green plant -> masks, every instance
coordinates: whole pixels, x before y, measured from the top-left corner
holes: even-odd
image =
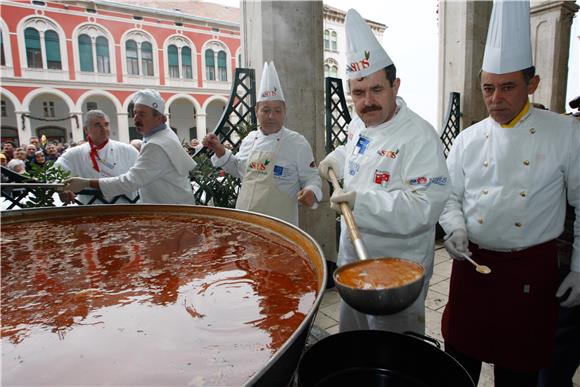
[[[29,178],[26,182],[45,183],[59,183],[66,179],[70,176],[70,172],[66,171],[59,166],[54,166],[54,161],[48,161],[42,166],[35,164],[31,164],[30,170],[23,174]],[[22,203],[22,207],[25,208],[48,207],[55,206],[53,196],[56,191],[54,189],[36,188],[32,188],[26,202]]]

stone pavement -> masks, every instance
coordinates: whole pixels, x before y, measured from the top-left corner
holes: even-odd
[[[426,334],[437,339],[443,344],[443,340],[441,334],[441,320],[443,309],[447,302],[450,282],[451,266],[451,259],[441,244],[437,244],[436,247],[434,273],[431,279],[428,294],[426,300]],[[307,346],[320,339],[331,334],[338,333],[339,307],[340,298],[335,288],[327,290],[322,300]],[[493,366],[489,364],[484,363],[478,387],[494,387]],[[580,367],[576,373],[573,380],[575,387],[580,387]]]

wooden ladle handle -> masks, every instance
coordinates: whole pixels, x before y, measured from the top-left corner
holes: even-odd
[[[360,259],[368,259],[368,253],[363,243],[361,235],[358,227],[355,222],[353,213],[349,206],[347,202],[341,202],[340,207],[347,226],[348,231],[356,251]],[[334,189],[335,190],[341,189],[339,182],[333,169],[329,167],[328,172],[329,176]]]

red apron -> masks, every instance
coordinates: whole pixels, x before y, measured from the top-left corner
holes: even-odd
[[[475,261],[491,268],[492,272],[486,275],[478,273],[468,261],[453,260],[449,299],[443,314],[442,325],[442,333],[446,343],[468,356],[509,369],[520,371],[535,371],[549,364],[551,357],[558,311],[558,300],[555,295],[559,283],[557,249],[555,241],[551,241],[516,252],[498,252],[481,249],[471,243],[469,247]]]

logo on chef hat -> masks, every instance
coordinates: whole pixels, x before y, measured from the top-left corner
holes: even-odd
[[[365,51],[364,53],[364,57],[361,59],[357,61],[353,62],[348,65],[346,70],[347,72],[351,72],[360,71],[369,67],[370,65],[369,58],[370,60],[370,51]]]

